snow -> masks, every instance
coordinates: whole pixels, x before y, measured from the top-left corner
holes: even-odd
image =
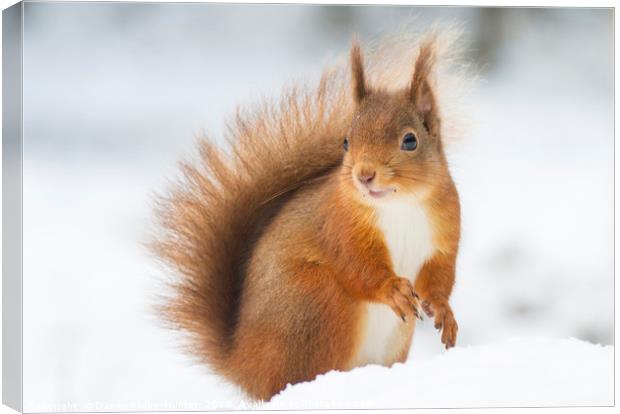
[[[374,365],[358,368],[350,372],[332,371],[318,377],[313,381],[290,385],[261,408],[270,409],[341,408],[387,408],[520,407],[577,406],[608,406],[613,404],[613,347],[596,345],[575,339],[537,339],[514,338],[509,340],[487,345],[459,347],[425,360],[411,359],[404,364],[398,363],[390,368]]]

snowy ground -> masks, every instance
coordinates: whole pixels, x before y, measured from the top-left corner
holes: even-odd
[[[375,365],[356,369],[351,372],[329,372],[313,381],[289,386],[261,409],[341,408],[395,408],[512,407],[516,406],[529,407],[567,406],[575,405],[608,406],[613,403],[613,347],[594,345],[574,339],[555,340],[541,339],[515,339],[488,345],[455,348],[444,354],[424,360],[410,360],[403,364],[397,364],[390,368]]]
[[[356,27],[390,26],[402,16],[399,10],[366,12],[341,33],[316,25],[316,15],[289,8],[285,14],[266,7],[240,13],[206,13],[195,4],[184,12],[169,6],[165,15],[129,8],[122,13],[105,11],[105,2],[85,14],[82,4],[79,20],[71,13],[50,14],[49,4],[35,3],[42,11],[30,14],[38,29],[26,34],[24,200],[24,401],[27,411],[141,410],[238,408],[246,406],[240,392],[179,352],[179,338],[160,326],[152,311],[162,275],[144,247],[152,225],[151,198],[176,172],[175,160],[191,152],[193,134],[204,128],[217,133],[235,105],[277,90],[284,81],[320,70],[323,47],[342,53]],[[571,11],[536,19],[522,11],[502,23],[512,35],[501,39],[494,68],[481,72],[485,79],[471,97],[467,112],[476,127],[450,150],[450,161],[463,204],[463,237],[452,304],[460,326],[458,346],[446,354],[428,320],[418,327],[408,363],[394,368],[367,367],[351,373],[331,373],[310,384],[294,385],[271,403],[285,405],[301,400],[354,406],[376,390],[368,404],[408,406],[577,405],[610,404],[613,358],[613,102],[611,66],[611,20],[600,10],[585,17]],[[457,13],[473,31],[480,25],[471,8]],[[255,34],[250,23],[257,13],[272,24]],[[337,27],[345,20],[332,14]],[[220,38],[230,39],[224,51]],[[295,36],[280,36],[294,28]]]

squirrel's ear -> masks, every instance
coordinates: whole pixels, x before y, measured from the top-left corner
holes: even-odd
[[[357,104],[367,95],[367,89],[365,79],[362,55],[360,45],[358,41],[354,40],[350,52],[350,56],[352,75],[353,96]]]
[[[431,78],[435,62],[435,58],[434,39],[421,44],[419,55],[415,63],[414,72],[410,88],[410,99],[414,104],[416,109],[421,116],[428,131],[434,135],[439,135],[439,130],[440,122],[436,98],[431,86]]]

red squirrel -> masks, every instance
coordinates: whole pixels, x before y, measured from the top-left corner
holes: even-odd
[[[420,43],[407,86],[391,91],[371,84],[366,76],[361,47],[355,41],[350,52],[350,87],[329,70],[314,90],[293,89],[285,92],[279,105],[264,105],[249,111],[239,111],[228,133],[229,151],[218,149],[206,138],[199,142],[200,160],[182,163],[183,177],[160,202],[158,212],[163,230],[154,243],[155,251],[178,276],[172,283],[173,295],[163,306],[163,315],[173,326],[189,334],[189,351],[223,377],[239,386],[252,400],[268,400],[291,383],[306,381],[330,370],[344,371],[368,364],[390,365],[407,360],[416,321],[424,313],[433,318],[447,349],[456,343],[457,325],[449,300],[455,279],[455,267],[460,235],[460,200],[448,168],[442,136],[442,124],[434,83],[436,53],[434,37]]]

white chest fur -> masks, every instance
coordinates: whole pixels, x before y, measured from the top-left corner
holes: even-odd
[[[420,203],[413,202],[396,202],[383,205],[377,208],[377,225],[382,230],[396,274],[414,281],[422,265],[430,256],[433,252],[432,233],[430,222],[424,208]]]
[[[399,276],[407,278],[413,282],[423,264],[432,254],[434,250],[432,239],[432,228],[426,212],[421,204],[412,201],[386,203],[377,207],[377,225],[383,233],[395,272]],[[368,303],[365,328],[362,333],[363,337],[356,360],[358,365],[371,363],[386,364],[392,362],[404,345],[401,333],[402,322],[388,305]]]

